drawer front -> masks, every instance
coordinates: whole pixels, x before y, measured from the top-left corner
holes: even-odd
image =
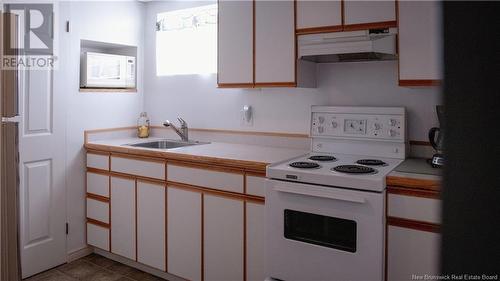
[[[440,224],[441,222],[441,200],[428,198],[417,197],[393,194],[388,194],[388,216],[407,219],[425,222]]]
[[[87,218],[93,219],[104,223],[109,223],[109,203],[96,200],[89,198],[87,198]]]
[[[87,223],[87,244],[91,245],[104,250],[109,251],[109,229],[101,226],[95,225],[91,223]]]
[[[99,169],[104,170],[109,170],[109,156],[107,155],[88,153],[87,154],[87,167]]]
[[[209,170],[200,168],[180,166],[172,164],[167,164],[167,171],[168,181],[188,184],[231,192],[243,193],[243,182],[244,178],[243,174],[239,174],[226,172]]]
[[[246,193],[250,195],[258,196],[263,197],[265,196],[265,183],[266,179],[265,177],[253,176],[248,176],[247,174],[246,179]]]
[[[110,198],[109,197],[109,176],[106,175],[89,172],[87,172],[87,192],[93,194],[102,196]]]
[[[140,176],[158,179],[165,180],[165,164],[161,162],[150,161],[112,156],[111,163],[111,171],[117,172]]]

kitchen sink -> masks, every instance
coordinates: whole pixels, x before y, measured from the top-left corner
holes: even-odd
[[[140,143],[131,144],[128,144],[129,146],[146,148],[161,149],[170,149],[182,147],[198,145],[209,144],[209,142],[189,141],[185,142],[187,141],[166,140],[161,140],[157,141],[153,141]]]

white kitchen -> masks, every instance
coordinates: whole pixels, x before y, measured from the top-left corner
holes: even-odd
[[[494,44],[479,44],[487,41],[481,32],[472,33],[470,41],[461,39],[470,26],[456,18],[469,10],[476,26],[487,24],[498,3],[387,0],[379,1],[336,0],[102,1],[6,1],[1,1],[1,112],[0,280],[199,280],[203,281],[422,280],[461,279],[498,280],[498,241],[483,219],[498,220],[494,172],[464,170],[473,163],[494,167],[488,155],[491,130],[483,129],[483,137],[473,138],[474,131],[491,125],[486,86],[491,82],[485,58]],[[467,256],[487,243],[488,248],[479,260]],[[472,89],[477,89],[477,98],[460,98]],[[469,188],[480,179],[483,188]],[[474,61],[464,52],[474,53]]]

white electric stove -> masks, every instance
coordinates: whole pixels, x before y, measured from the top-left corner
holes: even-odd
[[[384,280],[385,177],[405,159],[407,151],[406,115],[403,107],[342,107],[312,106],[310,122],[311,126],[312,150],[310,154],[267,166],[266,210],[267,244],[267,273],[270,278],[290,281],[315,280]]]

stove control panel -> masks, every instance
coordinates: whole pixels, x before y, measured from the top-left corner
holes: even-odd
[[[339,113],[317,112],[313,112],[311,122],[311,137],[330,137],[353,138],[365,138],[387,140],[397,140],[404,141],[405,137],[405,123],[403,115],[379,114],[353,114]]]

